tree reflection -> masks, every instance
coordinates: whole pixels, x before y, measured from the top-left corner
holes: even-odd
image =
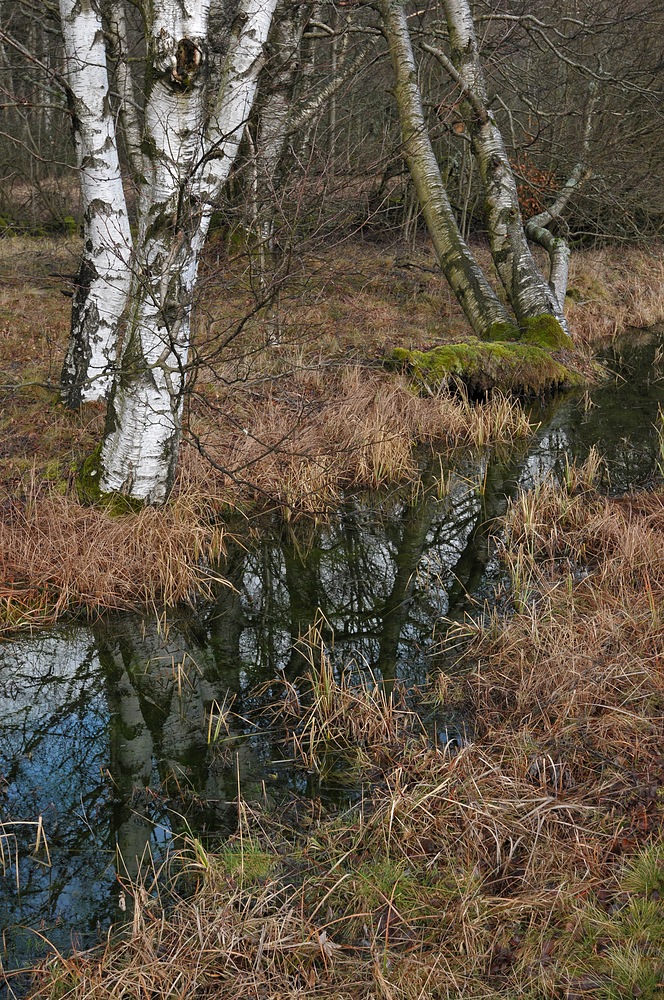
[[[466,612],[478,598],[491,595],[491,533],[510,496],[553,471],[564,470],[571,449],[583,457],[611,419],[608,443],[615,483],[624,484],[627,476],[652,477],[660,451],[653,425],[661,390],[655,382],[642,391],[637,414],[643,433],[638,443],[623,388],[599,387],[593,394],[597,407],[569,397],[539,410],[540,430],[531,446],[465,459],[446,471],[436,458],[424,469],[419,490],[384,496],[350,496],[331,523],[266,524],[229,543],[223,570],[230,585],[219,588],[215,602],[170,616],[168,622],[118,615],[89,628],[54,632],[0,645],[0,819],[33,822],[42,816],[50,849],[51,867],[32,857],[32,828],[15,826],[18,860],[0,873],[0,920],[5,928],[5,965],[31,953],[15,927],[42,925],[60,950],[69,948],[73,931],[82,945],[90,942],[119,916],[116,857],[120,873],[133,878],[146,858],[160,855],[172,836],[190,829],[201,835],[227,836],[236,826],[238,794],[254,801],[293,787],[305,793],[307,784],[287,770],[275,778],[273,734],[255,722],[256,686],[273,681],[285,675],[294,681],[307,666],[306,635],[320,622],[336,670],[371,671],[388,685],[398,678],[409,684],[421,683],[431,668],[444,621]],[[234,715],[224,712],[232,699]]]

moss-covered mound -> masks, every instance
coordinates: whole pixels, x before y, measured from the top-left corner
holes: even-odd
[[[456,388],[463,386],[472,398],[482,398],[495,389],[508,393],[525,396],[540,395],[582,384],[582,377],[554,358],[547,350],[531,344],[504,342],[486,342],[473,339],[466,342],[439,346],[428,351],[411,350],[396,348],[391,352],[389,363],[408,372],[419,385],[426,389],[438,389],[445,386]]]
[[[550,350],[573,350],[573,343],[571,339],[554,316],[545,313],[538,316],[530,317],[523,320],[520,328],[508,323],[494,323],[488,340],[495,341],[519,341],[519,343],[532,345]]]

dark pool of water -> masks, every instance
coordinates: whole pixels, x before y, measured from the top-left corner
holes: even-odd
[[[44,954],[44,934],[60,949],[92,944],[123,916],[120,876],[135,876],[140,859],[159,858],[173,837],[190,831],[223,838],[235,829],[238,782],[244,798],[275,800],[290,792],[334,797],[339,791],[313,784],[312,776],[279,763],[284,752],[274,731],[253,721],[258,684],[298,675],[306,665],[296,640],[319,620],[336,668],[417,685],[440,664],[441,620],[463,613],[490,593],[500,573],[489,541],[492,519],[503,513],[508,498],[549,475],[563,475],[567,463],[597,447],[606,460],[605,489],[617,492],[646,487],[661,479],[660,406],[664,406],[659,340],[641,337],[606,358],[614,377],[601,387],[552,402],[535,413],[542,425],[530,444],[516,446],[508,455],[488,454],[445,471],[437,459],[424,468],[420,492],[349,498],[332,525],[270,525],[253,542],[231,545],[224,570],[233,588],[221,588],[216,602],[171,617],[167,623],[119,615],[91,627],[49,630],[0,645],[0,929],[0,956],[5,970]],[[224,746],[210,738],[217,708],[233,699],[234,714]]]

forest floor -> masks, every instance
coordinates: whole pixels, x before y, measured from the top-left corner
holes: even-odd
[[[505,519],[504,564],[513,584],[504,606],[451,632],[457,667],[433,680],[423,696],[472,720],[473,738],[461,747],[446,746],[425,730],[400,688],[352,687],[334,678],[318,635],[308,636],[313,670],[298,692],[286,683],[275,712],[301,768],[323,770],[330,757],[344,760],[366,790],[355,806],[326,812],[319,801],[293,801],[276,812],[239,802],[237,834],[215,855],[193,838],[184,846],[171,886],[129,885],[135,917],[125,936],[92,953],[50,958],[35,972],[34,997],[96,1000],[159,997],[354,1000],[441,1000],[445,998],[664,998],[664,498],[659,492],[609,499],[596,490],[593,460],[560,484],[547,483],[513,501]],[[166,509],[116,517],[80,505],[73,486],[76,467],[99,438],[103,416],[98,406],[73,415],[60,408],[55,387],[67,329],[67,303],[52,272],[72,271],[76,245],[2,241],[2,351],[0,609],[5,628],[44,623],[70,611],[172,603],[205,586],[200,557],[216,558],[223,549],[223,513],[269,506],[283,516],[326,515],[345,488],[417,479],[416,445],[467,449],[530,434],[520,403],[498,397],[477,405],[446,393],[416,396],[404,376],[385,372],[379,360],[393,347],[423,348],[464,336],[456,307],[425,255],[406,259],[393,248],[353,244],[321,256],[280,300],[279,344],[267,344],[278,322],[250,319],[239,330],[236,317],[252,310],[251,274],[222,251],[208,260],[198,343],[203,358],[192,397],[177,489]],[[649,327],[664,317],[664,260],[623,248],[576,255],[570,290],[570,322],[585,355],[629,326]],[[224,460],[210,467],[197,443]]]
[[[229,513],[277,510],[283,517],[325,516],[336,508],[344,491],[417,481],[422,448],[447,452],[509,442],[532,432],[519,401],[495,392],[486,403],[475,404],[441,386],[426,394],[416,393],[407,374],[387,370],[384,361],[396,347],[421,350],[469,339],[461,312],[425,246],[411,248],[353,240],[291,261],[270,310],[259,309],[264,297],[249,255],[213,239],[203,268],[185,430],[177,482],[168,506],[121,518],[81,504],[76,489],[77,469],[101,439],[104,407],[92,404],[73,414],[60,405],[57,386],[67,335],[71,288],[80,241],[15,238],[0,239],[0,632],[46,623],[71,612],[94,614],[106,608],[173,605],[208,588],[211,579],[205,567],[216,564],[223,545],[223,522]],[[589,372],[593,349],[629,327],[647,327],[664,317],[664,255],[619,247],[573,255],[567,312],[577,345],[576,370]]]

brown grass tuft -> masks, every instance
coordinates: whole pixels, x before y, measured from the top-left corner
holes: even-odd
[[[622,334],[631,328],[648,328],[664,322],[664,253],[661,248],[645,249],[614,247],[573,254],[571,260],[567,307],[569,321],[575,338],[579,344],[597,345]]]
[[[514,611],[507,617],[497,613],[472,628],[488,672],[477,676],[476,689],[480,714],[485,723],[544,730],[552,738],[577,739],[594,746],[598,760],[613,764],[638,747],[646,765],[662,737],[662,707],[664,703],[664,618],[664,496],[656,493],[610,499],[578,486],[578,475],[566,490],[547,482],[532,494],[524,494],[510,508],[504,556],[512,577]],[[499,682],[492,666],[500,664]]]
[[[192,427],[205,452],[221,473],[214,488],[221,494],[255,500],[265,495],[286,509],[323,514],[338,505],[343,489],[376,488],[389,483],[417,480],[420,464],[413,445],[426,445],[449,451],[459,447],[481,447],[526,437],[533,431],[519,402],[496,396],[490,402],[476,405],[444,393],[434,397],[420,397],[404,378],[354,364],[339,370],[321,368],[293,372],[285,388],[280,382],[247,400],[241,411],[242,428],[217,426],[195,420]],[[202,465],[191,476],[210,479],[209,471]]]
[[[202,508],[191,495],[176,501],[163,510],[149,508],[135,514],[113,519],[106,511],[83,507],[77,501],[31,482],[24,492],[1,498],[0,541],[0,562],[2,582],[0,586],[0,634],[19,625],[41,625],[54,620],[65,612],[83,611],[90,615],[109,608],[124,609],[171,606],[200,594],[207,595],[214,575],[210,567],[217,563],[222,553],[223,530],[204,523]]]
[[[403,256],[398,249],[362,244],[324,249],[303,259],[281,298],[282,343],[266,346],[266,323],[260,315],[248,321],[236,338],[220,346],[235,321],[255,305],[245,259],[211,252],[205,266],[197,346],[202,362],[189,408],[188,446],[184,446],[174,501],[178,510],[199,511],[193,518],[168,510],[125,525],[81,509],[68,489],[74,472],[100,439],[103,409],[94,405],[72,415],[60,408],[55,389],[67,334],[69,301],[60,296],[78,254],[79,240],[28,240],[16,238],[0,241],[0,357],[4,394],[0,425],[0,505],[9,513],[15,494],[29,496],[31,475],[54,485],[37,491],[44,514],[35,515],[29,502],[4,525],[1,573],[3,626],[42,622],[68,608],[96,608],[125,606],[133,600],[168,601],[195,588],[201,570],[186,560],[217,545],[207,541],[209,510],[218,515],[232,508],[279,508],[285,516],[330,513],[347,489],[374,488],[397,482],[417,482],[420,465],[418,448],[452,450],[507,442],[529,435],[528,421],[519,405],[498,397],[479,407],[444,395],[420,398],[402,377],[383,372],[379,357],[393,346],[426,347],[460,335],[459,311],[425,249]],[[605,250],[574,255],[570,320],[586,341],[625,325],[661,321],[662,252],[630,251],[629,264],[617,252]],[[153,574],[154,588],[121,568],[139,563],[140,538],[172,532],[171,552]],[[92,536],[105,540],[96,560]],[[66,565],[79,559],[80,573]],[[123,531],[129,548],[122,553]]]

